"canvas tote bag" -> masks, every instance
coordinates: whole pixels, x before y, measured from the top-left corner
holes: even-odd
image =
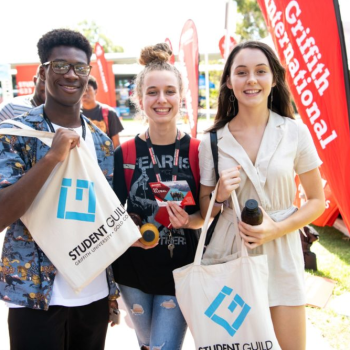
[[[123,207],[103,174],[96,161],[90,153],[85,141],[81,139],[80,146],[71,150],[66,160],[56,166],[21,220],[28,229],[35,241],[75,291],[79,292],[104,270],[109,265],[127,250],[129,246],[141,237],[140,232]],[[22,123],[7,119],[4,124],[10,123],[24,129],[7,128],[0,129],[0,134],[32,137],[36,137],[50,147],[55,133],[34,130]]]
[[[225,211],[220,219],[226,221],[226,226],[220,224],[220,230],[234,230],[237,236],[236,240],[239,246],[239,252],[222,258],[201,259],[209,221],[217,190],[217,185],[210,203],[197,249],[195,259],[193,263],[173,271],[175,281],[176,295],[179,305],[189,327],[198,350],[218,350],[222,349],[243,350],[257,349],[262,350],[281,349],[275,335],[269,309],[268,298],[268,274],[267,259],[265,255],[253,256],[248,256],[247,249],[240,238],[238,231],[238,218],[240,218],[240,211],[235,191],[231,195],[234,208],[231,213]],[[222,232],[216,232],[218,236]]]

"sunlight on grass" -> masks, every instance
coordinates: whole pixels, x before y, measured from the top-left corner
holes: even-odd
[[[331,227],[315,227],[320,236],[319,242],[315,242],[310,249],[316,254],[318,271],[313,271],[307,270],[308,272],[317,276],[328,278],[336,281],[337,283],[333,291],[333,296],[338,296],[350,291],[350,242],[344,239],[344,235],[337,230]],[[337,314],[333,310],[328,307],[323,309],[307,307],[307,316],[311,323],[321,331],[326,341],[336,350],[348,350],[350,347],[350,317]]]

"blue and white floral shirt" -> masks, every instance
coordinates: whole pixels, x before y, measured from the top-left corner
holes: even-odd
[[[5,236],[0,265],[0,299],[15,304],[31,308],[47,310],[49,306],[54,281],[57,270],[48,258],[33,240],[28,229],[18,220],[8,228]],[[38,139],[25,137],[0,135],[0,190],[15,183],[28,171],[48,152],[49,148]],[[84,118],[92,134],[99,166],[111,185],[113,174],[113,146],[111,140],[88,120]],[[43,105],[13,119],[23,123],[37,130],[48,131],[48,127],[43,117]],[[111,268],[109,266],[106,271],[111,295],[118,295],[118,291]],[[0,128],[13,128],[13,124],[0,124]],[[7,208],[0,208],[1,211]]]

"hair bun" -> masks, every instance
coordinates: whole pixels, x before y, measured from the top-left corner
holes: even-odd
[[[155,61],[162,62],[168,62],[172,54],[172,52],[168,44],[164,43],[160,43],[153,46],[148,46],[142,49],[141,52],[140,56],[139,61],[140,64],[145,66]]]

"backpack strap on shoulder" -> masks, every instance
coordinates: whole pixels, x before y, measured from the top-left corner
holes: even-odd
[[[132,178],[134,173],[136,161],[136,151],[135,138],[133,138],[122,143],[121,145],[123,157],[123,163],[124,175],[128,194],[130,191]]]
[[[214,131],[210,131],[210,135],[211,147],[214,164],[215,173],[216,177],[216,181],[219,181],[218,161],[218,150],[217,141],[218,143],[217,137],[217,133],[215,129]]]
[[[197,194],[199,193],[200,179],[199,158],[198,151],[199,153],[199,148],[200,140],[191,137],[190,141],[189,150],[189,161],[192,171],[196,185]]]

